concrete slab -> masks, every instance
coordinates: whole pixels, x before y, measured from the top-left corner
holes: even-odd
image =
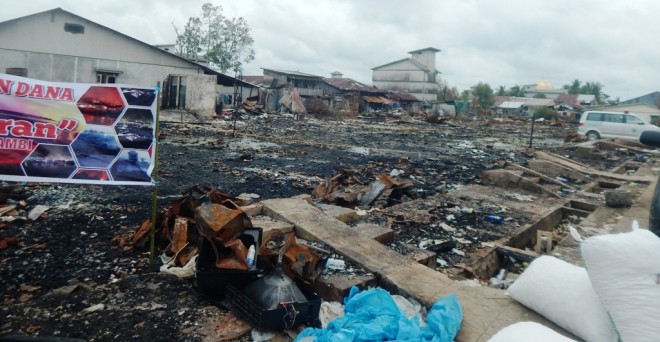
[[[460,300],[464,315],[463,325],[456,341],[462,342],[485,341],[497,331],[510,324],[522,321],[537,321],[558,331],[562,331],[552,323],[507,297],[503,291],[487,288],[473,288],[453,281],[445,275],[420,264],[413,260],[401,255],[372,239],[362,236],[350,227],[334,218],[323,214],[321,210],[299,200],[285,199],[264,200],[264,214],[292,223],[298,235],[309,240],[322,241],[331,247],[339,254],[380,277],[383,287],[411,296],[429,308],[437,299],[454,292]]]
[[[317,207],[322,210],[328,215],[333,217],[342,222],[347,223],[357,220],[358,216],[356,211],[352,209],[334,205],[328,204],[324,204],[320,203],[315,205]]]
[[[277,220],[265,215],[259,215],[251,218],[251,221],[254,227],[259,227],[263,229],[263,236],[267,236],[268,232],[274,230],[278,230],[284,233],[288,233],[293,231],[294,227],[292,223]]]
[[[261,215],[263,208],[263,204],[261,203],[255,203],[249,205],[240,207],[240,209],[244,212],[250,217]]]
[[[590,176],[629,182],[635,182],[650,183],[653,177],[632,175],[618,174],[610,172],[601,171],[590,168],[583,165],[559,156],[549,153],[538,151],[536,153],[536,157],[546,160],[552,161],[552,162],[578,172]]]
[[[361,235],[368,238],[373,239],[381,243],[385,243],[393,241],[394,237],[394,231],[390,229],[376,224],[366,223],[360,223],[355,225],[354,229],[358,231]]]

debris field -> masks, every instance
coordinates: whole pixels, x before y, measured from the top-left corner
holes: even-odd
[[[216,190],[248,204],[270,199],[302,196],[317,204],[331,204],[352,209],[358,214],[348,225],[377,224],[394,232],[384,243],[403,255],[429,250],[436,254],[425,264],[456,279],[474,278],[487,283],[488,277],[474,273],[470,266],[484,254],[480,252],[518,233],[520,228],[535,221],[533,210],[522,209],[544,200],[548,195],[513,187],[494,187],[484,183],[483,173],[513,165],[527,166],[536,151],[546,151],[570,159],[578,157],[574,144],[564,144],[564,137],[576,130],[570,123],[536,124],[530,150],[530,121],[522,119],[453,118],[433,124],[413,117],[378,120],[368,117],[337,121],[308,117],[300,121],[288,115],[268,114],[226,117],[204,123],[189,118],[179,123],[179,112],[163,116],[159,133],[158,212],[163,212],[195,186]],[[0,296],[0,336],[29,335],[62,337],[93,341],[141,339],[170,341],[245,340],[249,325],[231,318],[229,311],[198,292],[194,281],[159,273],[160,257],[150,268],[148,243],[136,246],[131,239],[151,216],[152,188],[3,182],[0,194]],[[635,156],[613,148],[596,159],[579,160],[605,172]],[[326,275],[369,275],[347,259],[349,272],[325,270]],[[491,188],[491,196],[472,196],[474,187]],[[520,203],[514,208],[504,204],[506,200]],[[319,244],[311,247],[322,250],[329,247]],[[158,245],[157,257],[165,247]]]

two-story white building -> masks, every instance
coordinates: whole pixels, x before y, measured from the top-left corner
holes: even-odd
[[[436,68],[436,53],[442,51],[436,48],[430,47],[410,52],[411,57],[392,62],[373,68],[373,73],[372,80],[374,86],[383,91],[402,92],[411,94],[419,100],[430,103],[437,101],[437,92],[439,88],[438,82],[440,73]]]

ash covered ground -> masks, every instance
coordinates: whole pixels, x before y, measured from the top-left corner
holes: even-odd
[[[198,294],[193,281],[157,273],[158,263],[149,269],[147,249],[120,247],[120,239],[128,237],[150,216],[152,189],[148,187],[101,186],[54,184],[23,184],[3,182],[0,204],[17,205],[18,214],[0,221],[0,239],[15,237],[18,242],[0,250],[0,336],[26,335],[71,338],[94,341],[125,340],[199,341],[207,338],[226,310]],[[346,167],[362,170],[365,178],[401,169],[413,182],[416,195],[421,199],[481,182],[481,171],[501,167],[503,161],[524,164],[529,157],[524,153],[529,141],[529,122],[455,119],[442,124],[433,124],[417,120],[378,122],[368,119],[333,121],[310,119],[299,121],[276,115],[246,116],[237,122],[235,134],[230,120],[218,120],[208,123],[167,121],[160,126],[158,206],[161,210],[193,185],[207,185],[234,196],[244,193],[258,194],[260,200],[308,194],[321,182]],[[383,223],[389,219],[398,239],[391,245],[419,244],[419,237],[435,238],[443,233],[433,221],[421,226],[395,214],[388,216],[374,216],[364,220]],[[571,126],[536,126],[534,145],[536,149],[558,149]],[[457,226],[477,226],[476,217],[453,211],[452,206],[421,208],[442,218],[454,212]],[[34,221],[25,218],[36,205],[48,206],[48,210]],[[491,229],[494,239],[506,233]],[[465,239],[477,241],[466,232]],[[524,223],[524,217],[514,223]]]

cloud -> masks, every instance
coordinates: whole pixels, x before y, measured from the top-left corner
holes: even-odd
[[[281,0],[277,1],[236,1],[220,3],[227,17],[245,17],[251,28],[255,44],[256,58],[244,71],[245,75],[261,74],[261,68],[296,70],[327,77],[331,71],[340,71],[346,76],[365,83],[371,83],[372,68],[407,57],[409,51],[433,46],[442,50],[436,57],[436,66],[450,86],[466,89],[480,82],[489,83],[492,88],[535,83],[542,77],[559,87],[575,79],[603,84],[605,93],[623,100],[657,90],[660,68],[656,67],[660,49],[656,41],[656,33],[660,31],[660,22],[655,19],[660,10],[660,2],[650,0],[604,3],[594,0],[573,1],[569,0],[540,1],[418,0],[411,2],[396,0],[319,0],[315,1]],[[68,0],[33,0],[13,3],[5,7],[0,15],[0,21],[59,7],[150,44],[174,43],[176,38],[171,22],[182,28],[190,16],[200,15],[203,1],[156,0],[99,2]]]

